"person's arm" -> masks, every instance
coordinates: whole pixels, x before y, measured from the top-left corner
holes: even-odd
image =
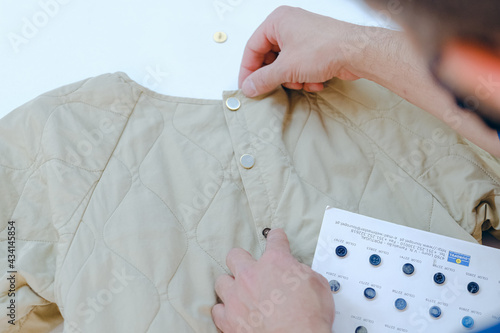
[[[364,78],[371,80],[393,91],[397,94],[442,120],[466,138],[495,156],[500,156],[500,141],[496,131],[490,128],[475,114],[463,110],[456,106],[452,96],[432,79],[426,64],[402,33],[382,28],[359,26],[308,12],[299,8],[279,7],[261,24],[249,40],[245,49],[240,70],[239,84],[242,90],[247,96],[252,97],[271,91],[280,84],[291,89],[303,89],[307,91],[321,91],[324,82],[334,77],[349,80]]]
[[[357,67],[353,71],[356,75],[373,81],[389,89],[413,104],[432,114],[446,123],[464,137],[495,156],[500,156],[500,141],[497,131],[488,127],[480,117],[474,113],[459,108],[451,94],[435,82],[430,73],[429,66],[413,47],[404,33],[380,28],[370,28],[370,34],[371,38],[364,49],[360,51],[361,57],[352,65]],[[364,27],[356,27],[360,34],[368,29]]]
[[[216,280],[215,290],[222,302],[213,307],[212,314],[216,326],[224,333],[238,332],[245,333],[257,332],[262,333],[331,333],[334,316],[334,307],[333,298],[327,280],[307,266],[298,262],[291,254],[287,237],[282,229],[274,229],[269,232],[265,251],[261,258],[257,261],[246,251],[242,249],[232,249],[227,257],[227,265],[234,276],[222,275]]]

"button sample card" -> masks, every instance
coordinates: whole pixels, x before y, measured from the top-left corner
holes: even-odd
[[[403,226],[333,208],[327,208],[320,233],[312,267],[329,281],[335,304],[334,333],[431,332],[473,332],[500,322],[500,250]]]

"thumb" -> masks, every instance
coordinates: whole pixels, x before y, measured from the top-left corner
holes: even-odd
[[[278,58],[275,62],[260,68],[248,76],[244,81],[241,88],[243,93],[248,97],[255,97],[269,92],[273,90],[281,84],[285,82],[283,72],[279,63]]]

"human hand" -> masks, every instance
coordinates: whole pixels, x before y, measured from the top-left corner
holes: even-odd
[[[269,231],[265,252],[257,262],[246,250],[237,248],[230,251],[226,260],[229,268],[234,276],[222,275],[216,281],[215,290],[223,303],[215,305],[212,310],[212,316],[217,327],[224,333],[280,332],[287,333],[299,332],[330,333],[334,317],[334,304],[330,287],[326,279],[307,266],[298,262],[291,254],[287,237],[282,228]]]
[[[350,51],[349,45],[353,43],[350,39],[356,35],[355,30],[358,26],[309,12],[299,8],[281,6],[272,12],[257,29],[246,44],[239,74],[239,86],[247,97],[254,97],[271,91],[281,84],[289,89],[303,89],[307,91],[314,92],[322,90],[324,82],[336,77],[345,80],[354,80],[360,78],[350,70],[353,55]]]

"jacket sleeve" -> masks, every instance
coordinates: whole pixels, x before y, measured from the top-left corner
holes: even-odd
[[[40,96],[15,110],[0,120],[0,306],[3,310],[0,322],[0,332],[49,332],[63,321],[65,295],[60,295],[57,287],[58,271],[66,259],[65,255],[78,228],[83,212],[127,122],[132,103],[126,98],[120,98],[119,94],[131,95],[127,88],[116,75],[109,74],[68,85]]]

